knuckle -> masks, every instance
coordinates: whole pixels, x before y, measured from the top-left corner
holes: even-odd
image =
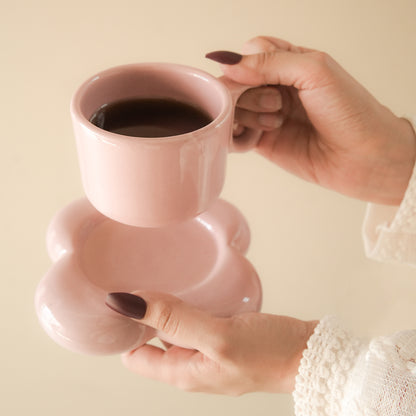
[[[200,391],[200,384],[192,371],[189,371],[189,368],[183,367],[181,371],[175,371],[171,373],[169,378],[168,383],[173,386],[180,390],[188,392],[195,392]]]
[[[331,68],[332,64],[332,59],[330,55],[325,52],[321,51],[313,51],[315,52],[311,52],[311,56],[312,56],[315,67],[319,72],[329,72]]]
[[[255,36],[248,41],[251,42],[263,42],[267,41],[267,38],[265,36],[261,35],[256,35],[258,36]]]
[[[154,303],[155,317],[155,324],[156,328],[167,334],[171,336],[175,336],[178,331],[180,322],[175,313],[174,312],[174,305],[162,301]]]
[[[308,53],[309,58],[306,64],[306,69],[309,74],[310,87],[318,86],[322,86],[333,82],[336,73],[335,62],[330,55],[325,52],[321,51],[313,51]]]
[[[249,40],[250,43],[255,44],[262,47],[269,46],[270,42],[268,40],[265,36],[259,35],[260,36],[256,36]]]
[[[276,50],[277,48],[276,47],[270,40],[267,36],[256,36],[249,40],[246,44],[247,45],[248,45],[252,48],[257,52],[261,51],[266,52],[271,52]]]
[[[198,392],[199,390],[193,381],[188,378],[181,377],[180,379],[176,380],[175,385],[175,387],[183,391],[188,392]]]
[[[220,323],[222,324],[217,326],[217,336],[214,344],[213,345],[214,352],[218,360],[222,362],[225,361],[232,361],[235,356],[236,349],[233,337],[233,327],[230,320],[226,320]]]
[[[263,49],[263,42],[261,38],[261,36],[257,36],[250,39],[244,43],[242,53],[249,54],[257,53]]]
[[[255,63],[256,71],[261,77],[261,81],[260,79],[261,84],[266,85],[267,83],[267,78],[266,76],[268,63],[272,53],[268,52],[263,52],[255,55],[255,59],[256,59]]]

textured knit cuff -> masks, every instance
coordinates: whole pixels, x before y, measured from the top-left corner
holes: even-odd
[[[367,210],[363,226],[363,235],[365,250],[368,257],[379,261],[388,262],[392,262],[416,266],[416,168],[415,166],[410,181],[401,205],[398,207],[385,206],[376,204],[368,204]],[[413,125],[416,132],[416,118],[407,118]]]
[[[360,341],[352,336],[342,328],[335,317],[326,317],[321,320],[307,343],[307,348],[304,352],[296,379],[295,390],[293,394],[295,405],[295,416],[331,416],[341,414],[342,402],[349,374],[357,359],[360,351]]]

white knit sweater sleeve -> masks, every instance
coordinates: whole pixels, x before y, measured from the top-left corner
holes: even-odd
[[[309,341],[301,361],[294,394],[296,416],[416,416],[416,330],[400,332],[388,337],[380,337],[365,343],[352,336],[332,317],[326,317],[320,321]]]
[[[320,321],[309,340],[300,365],[294,393],[295,409],[296,416],[416,416],[416,330],[403,331],[386,337],[378,337],[366,343],[354,337],[333,317],[326,317]],[[404,199],[399,207],[388,207],[369,203],[364,223],[363,231],[366,254],[371,258],[381,261],[405,263],[416,267],[416,167],[409,183]],[[410,120],[415,127],[416,120]]]

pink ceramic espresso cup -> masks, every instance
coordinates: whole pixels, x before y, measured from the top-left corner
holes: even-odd
[[[227,155],[231,147],[234,106],[235,100],[248,87],[218,79],[203,71],[182,65],[162,63],[138,63],[111,68],[95,75],[80,86],[71,101],[71,113],[77,146],[82,181],[86,195],[95,208],[106,216],[124,224],[145,227],[158,227],[180,222],[195,216],[207,209],[212,202],[218,198],[224,184]],[[213,120],[210,124],[192,132],[175,136],[151,138],[125,136],[104,130],[92,124],[89,120],[96,110],[103,105],[130,98],[168,98],[187,103],[205,110]],[[253,141],[254,132],[250,132]]]

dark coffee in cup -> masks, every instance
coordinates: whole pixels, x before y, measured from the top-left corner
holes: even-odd
[[[91,117],[89,121],[101,129],[122,135],[138,137],[147,137],[151,138],[175,136],[188,133],[199,129],[207,125],[212,122],[212,118],[203,110],[186,103],[167,98],[133,98],[106,104],[97,109]]]

